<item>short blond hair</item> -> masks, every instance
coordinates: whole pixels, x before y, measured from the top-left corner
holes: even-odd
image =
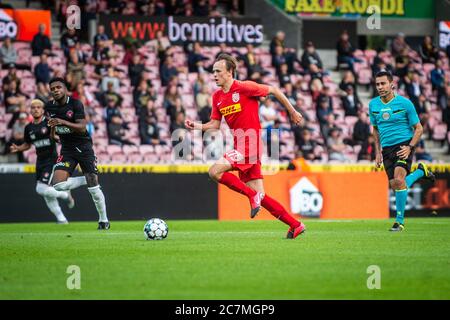
[[[42,107],[44,107],[44,102],[42,100],[38,99],[34,99],[32,100],[30,105],[36,104]]]

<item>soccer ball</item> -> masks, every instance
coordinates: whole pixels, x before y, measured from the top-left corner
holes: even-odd
[[[144,234],[146,239],[149,240],[162,240],[166,238],[169,230],[167,224],[161,219],[157,218],[153,218],[149,220],[145,223],[144,230]]]

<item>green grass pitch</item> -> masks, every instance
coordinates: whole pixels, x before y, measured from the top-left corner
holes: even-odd
[[[97,231],[95,222],[64,225],[49,224],[0,224],[0,299],[450,299],[450,219],[446,218],[406,219],[406,230],[401,233],[390,233],[391,220],[370,220],[333,221],[305,220],[307,232],[295,240],[284,240],[287,228],[277,221],[226,222],[212,221],[168,221],[169,237],[162,241],[146,241],[142,231],[145,221],[119,222],[112,221],[112,229],[108,231]],[[81,290],[69,290],[66,285],[68,265],[78,265],[81,271]],[[368,277],[367,268],[372,265],[379,266],[381,273],[381,288],[369,290],[367,286]]]

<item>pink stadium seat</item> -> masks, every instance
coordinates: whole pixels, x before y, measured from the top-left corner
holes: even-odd
[[[447,135],[447,125],[442,123],[441,124],[435,125],[433,129],[433,131],[432,138],[437,141],[441,141],[446,139]]]
[[[116,145],[108,145],[107,147],[107,151],[109,155],[122,154],[122,148],[120,146]]]
[[[128,158],[128,162],[135,163],[142,163],[143,159],[143,156],[139,154],[135,153],[134,154],[128,155],[127,160]]]
[[[361,71],[360,69],[359,75],[358,73],[359,78],[358,80],[359,84],[363,85],[367,85],[371,83],[372,81],[372,73],[371,69],[362,69]]]
[[[140,145],[139,147],[139,151],[141,155],[152,154],[156,153],[155,152],[154,147],[151,145]]]

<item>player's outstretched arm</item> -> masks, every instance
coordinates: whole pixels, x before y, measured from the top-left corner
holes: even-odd
[[[28,143],[24,143],[20,145],[13,144],[11,145],[10,150],[12,153],[22,152],[23,151],[29,150],[31,148],[31,144]]]
[[[186,119],[185,121],[185,125],[187,129],[192,130],[198,130],[207,131],[212,129],[216,129],[216,130],[220,128],[220,121],[216,120],[213,119],[208,122],[204,124]]]
[[[302,116],[299,112],[297,112],[283,92],[278,88],[277,87],[269,86],[269,94],[270,94],[274,95],[277,100],[285,107],[289,114],[291,119],[294,124],[299,125],[301,122],[303,117]]]

